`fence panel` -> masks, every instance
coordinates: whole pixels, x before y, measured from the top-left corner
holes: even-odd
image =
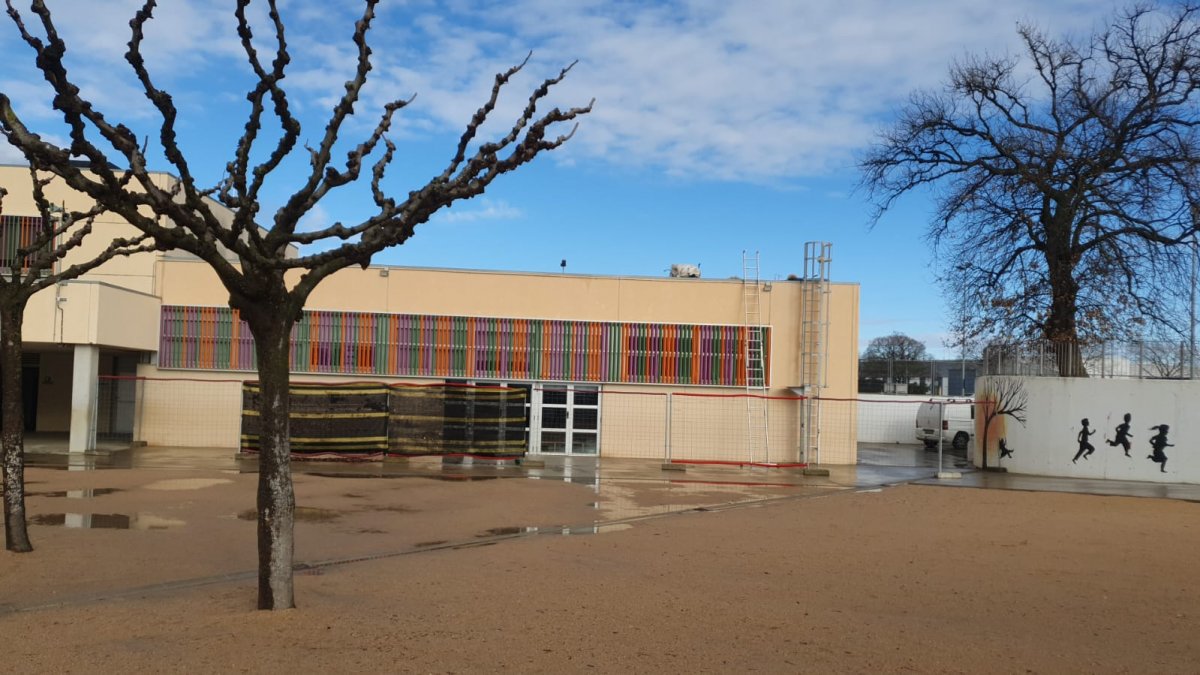
[[[741,394],[706,394],[679,392],[672,395],[671,414],[671,458],[675,461],[710,461],[760,463],[795,463],[801,461],[801,428],[803,397],[775,397]],[[768,423],[767,443],[761,441],[761,430],[751,428],[762,423],[757,406],[765,406]]]
[[[600,394],[601,431],[600,435],[601,451],[605,456],[663,460],[667,453],[668,407],[670,400],[666,392],[642,392],[605,389]]]
[[[823,421],[820,433],[825,438],[854,434],[856,438],[857,463],[865,464],[905,466],[916,465],[935,465],[940,438],[942,453],[948,457],[944,465],[966,463],[974,449],[976,438],[976,405],[971,398],[920,398],[900,396],[864,396],[853,399],[820,399]]]
[[[135,421],[132,431],[133,440],[156,446],[239,448],[241,432],[242,380],[215,380],[180,378],[140,378],[101,378],[101,382],[123,380],[133,380],[136,392]]]
[[[461,454],[514,457],[528,452],[538,413],[530,384],[510,383],[507,388],[457,383],[387,384],[362,381],[346,386],[386,391],[386,410],[375,404],[368,409],[332,391],[341,385],[327,382],[293,382],[293,402],[299,390],[308,392],[302,405],[292,405],[294,454],[301,456],[382,456],[382,450],[360,447],[365,438],[375,444],[382,415],[386,414],[387,455]],[[598,392],[576,385],[571,424],[575,434],[599,440],[600,456],[664,461],[792,464],[805,461],[804,440],[816,441],[816,432],[826,417],[809,419],[809,401],[803,397],[707,393],[695,390],[640,390],[601,388]],[[239,448],[251,452],[257,450],[253,385],[240,380],[189,378],[103,377],[100,383],[103,394],[97,429],[116,438],[160,446]],[[853,461],[854,429],[824,433],[822,461]],[[558,404],[555,414],[566,415],[564,404]],[[371,392],[358,390],[357,395],[370,397]],[[767,436],[761,433],[765,413]],[[448,397],[445,390],[462,394]]]
[[[858,393],[863,394],[891,394],[927,396],[968,396],[974,393],[975,381],[981,370],[981,363],[977,360],[967,359],[919,360],[905,360],[862,358],[859,362],[859,374]]]
[[[983,375],[993,376],[1002,375],[1033,377],[1088,377],[1134,379],[1195,379],[1197,362],[1195,348],[1186,341],[1157,341],[1151,340],[1083,342],[1036,340],[988,345],[984,350]]]

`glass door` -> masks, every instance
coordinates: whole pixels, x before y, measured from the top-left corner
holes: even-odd
[[[598,454],[599,414],[599,387],[594,385],[543,384],[539,387],[535,399],[538,408],[537,425],[538,452],[547,454],[588,455],[594,456]]]

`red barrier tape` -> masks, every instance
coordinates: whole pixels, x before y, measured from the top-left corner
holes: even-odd
[[[729,460],[677,460],[673,459],[670,463],[675,464],[712,465],[739,466],[749,466],[763,468],[806,468],[808,463],[785,463],[763,462],[749,462]]]

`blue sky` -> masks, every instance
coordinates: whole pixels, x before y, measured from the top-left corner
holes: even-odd
[[[833,243],[832,278],[862,284],[861,343],[896,330],[920,338],[936,353],[950,354],[943,342],[949,318],[935,279],[944,272],[923,236],[931,206],[927,195],[913,195],[870,229],[867,196],[856,190],[855,158],[913,89],[939,87],[952,61],[968,53],[1016,54],[1015,23],[1032,20],[1054,34],[1086,34],[1115,9],[1108,2],[991,0],[794,0],[649,2],[585,0],[385,1],[370,37],[376,66],[347,138],[356,143],[373,123],[384,100],[418,95],[399,116],[390,137],[400,146],[388,183],[398,196],[420,185],[446,166],[461,128],[486,97],[495,74],[534,52],[526,71],[509,86],[490,130],[503,128],[541,79],[574,60],[580,61],[551,99],[560,106],[597,102],[569,145],[494,183],[487,194],[439,214],[406,245],[376,257],[376,263],[557,272],[562,258],[572,273],[663,275],[671,263],[699,263],[705,278],[741,275],[741,251],[760,251],[763,279],[802,272],[804,241],[821,240]],[[180,135],[195,172],[208,184],[217,181],[245,120],[247,73],[227,3],[167,0],[149,28],[146,51],[156,83],[172,92],[181,111]],[[68,42],[70,72],[103,113],[154,139],[156,121],[123,59],[129,19],[140,3],[123,0],[48,1]],[[280,0],[294,59],[286,82],[310,142],[317,143],[327,110],[354,66],[348,38],[361,4],[355,0]],[[33,128],[52,138],[64,137],[29,52],[9,22],[0,22],[0,86]],[[370,199],[349,190],[322,203],[307,223],[353,222],[369,214]],[[280,204],[305,161],[301,157],[268,186],[265,208]],[[268,48],[264,7],[255,6],[260,49]],[[11,148],[0,144],[0,163],[20,160]]]

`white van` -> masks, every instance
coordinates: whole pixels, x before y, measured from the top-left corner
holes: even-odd
[[[974,420],[975,408],[973,399],[949,399],[941,401],[931,401],[920,404],[915,421],[915,435],[917,440],[923,442],[927,449],[935,449],[938,442],[939,415],[941,420],[941,436],[944,443],[950,443],[955,450],[965,450],[975,434],[975,425]]]

